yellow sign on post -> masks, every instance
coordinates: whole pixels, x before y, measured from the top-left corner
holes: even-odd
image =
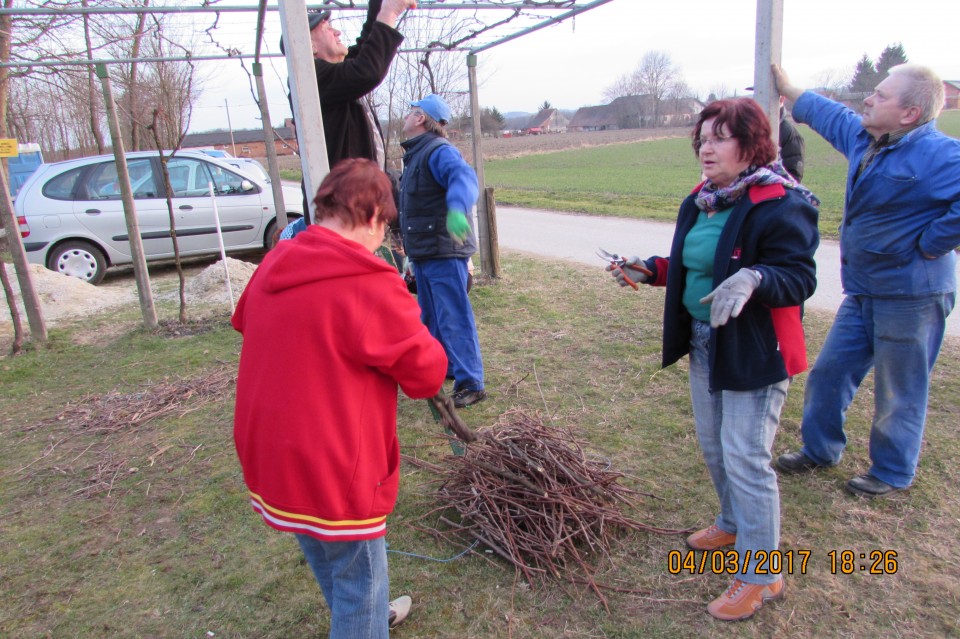
[[[0,157],[15,157],[19,155],[17,139],[4,139],[0,138]]]

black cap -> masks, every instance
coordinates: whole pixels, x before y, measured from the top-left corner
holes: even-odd
[[[308,22],[309,30],[311,31],[317,27],[321,22],[329,20],[331,16],[331,10],[312,10],[308,12]],[[285,55],[285,52],[282,35],[279,44],[280,52]]]

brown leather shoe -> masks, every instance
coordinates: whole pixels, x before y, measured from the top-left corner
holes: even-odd
[[[696,550],[710,551],[733,545],[736,540],[736,535],[722,530],[715,525],[711,525],[710,527],[696,532],[687,537],[686,542],[689,547]]]
[[[771,584],[752,584],[744,582],[739,579],[734,579],[725,593],[710,603],[707,608],[708,612],[716,619],[727,621],[735,621],[742,620],[752,617],[766,602],[780,599],[784,596],[785,588],[785,581],[782,577],[780,580]]]

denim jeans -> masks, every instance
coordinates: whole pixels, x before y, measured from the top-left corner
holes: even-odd
[[[697,434],[704,458],[720,502],[720,512],[714,523],[722,530],[736,534],[735,549],[741,565],[740,580],[754,584],[768,584],[780,580],[779,574],[755,574],[758,566],[757,551],[769,553],[778,549],[780,530],[780,506],[777,476],[771,467],[772,447],[789,384],[787,380],[749,391],[711,391],[709,383],[709,354],[710,324],[693,319],[690,359],[690,385]],[[762,567],[769,569],[768,562]]]
[[[442,258],[413,261],[412,266],[417,283],[417,297],[422,320],[430,332],[444,347],[450,364],[449,372],[454,378],[454,390],[484,390],[484,373],[473,310],[467,292],[468,267],[466,258]]]
[[[801,431],[803,442],[802,452],[817,463],[829,465],[839,463],[847,441],[844,431],[846,412],[863,380],[871,368],[875,369],[874,415],[870,437],[871,476],[898,488],[909,486],[914,478],[924,430],[929,390],[929,378],[943,342],[946,319],[953,307],[955,294],[950,293],[931,297],[913,298],[878,298],[847,295],[841,305],[821,351],[807,378]]]
[[[324,542],[304,534],[295,535],[331,610],[329,639],[387,639],[389,635],[389,585],[385,538],[381,537],[364,541],[342,542]]]

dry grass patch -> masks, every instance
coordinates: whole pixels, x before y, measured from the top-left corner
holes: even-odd
[[[92,346],[79,345],[68,327],[55,329],[49,346],[0,361],[0,433],[6,445],[0,449],[0,574],[8,594],[0,604],[0,636],[24,636],[275,637],[325,636],[328,617],[318,589],[291,536],[269,531],[250,509],[232,443],[232,385],[209,402],[117,429],[72,428],[58,416],[87,397],[136,396],[159,382],[199,379],[222,364],[235,368],[241,340],[223,323],[207,332],[173,339],[137,329]],[[958,494],[960,348],[949,339],[935,373],[923,457],[913,489],[876,503],[846,495],[842,483],[869,465],[866,445],[872,413],[871,379],[847,415],[851,444],[840,466],[811,476],[781,478],[784,550],[812,552],[805,573],[789,576],[787,597],[748,622],[730,625],[712,621],[703,609],[728,583],[727,575],[669,574],[667,553],[684,549],[682,538],[635,532],[620,534],[597,564],[596,580],[606,585],[610,613],[585,586],[554,581],[532,590],[509,564],[487,552],[440,564],[462,550],[424,530],[438,522],[422,518],[439,507],[430,470],[403,463],[399,506],[390,519],[388,537],[390,555],[392,591],[414,596],[414,613],[395,638],[684,637],[960,637],[960,549],[960,498]],[[695,439],[685,364],[659,370],[662,291],[643,287],[639,292],[620,290],[601,269],[505,254],[503,279],[473,290],[490,399],[460,412],[471,429],[482,430],[513,409],[540,414],[546,424],[565,428],[624,473],[627,488],[656,495],[626,510],[627,516],[675,529],[710,524],[718,506]],[[399,418],[402,452],[441,466],[451,450],[424,402],[402,399]],[[897,551],[896,574],[842,574],[831,569],[829,551]],[[791,388],[774,452],[780,453],[798,446],[804,375]],[[827,315],[809,311],[805,320],[812,360],[830,323]],[[276,401],[295,401],[297,382],[291,379],[289,396]]]

